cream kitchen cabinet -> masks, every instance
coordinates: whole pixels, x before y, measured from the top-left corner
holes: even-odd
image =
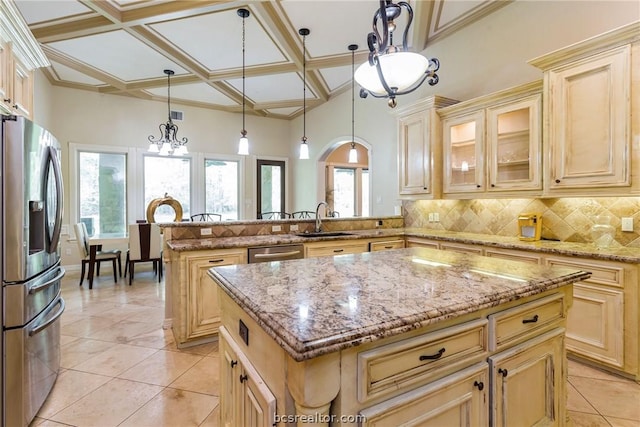
[[[2,1],[0,5],[0,112],[21,115],[33,119],[33,88],[34,84],[33,71],[36,68],[49,66],[50,64],[39,45],[22,19],[20,14],[14,3]]]
[[[443,129],[444,161],[443,194],[458,197],[472,196],[476,198],[479,194],[489,197],[495,197],[498,193],[521,194],[525,190],[529,196],[541,193],[542,189],[541,134],[541,81],[527,84],[439,109],[438,113],[442,119]]]
[[[496,248],[484,248],[484,255],[490,257],[526,262],[534,264],[542,264],[543,262],[542,256],[534,253],[526,252],[515,250]]]
[[[640,95],[638,64],[640,60],[640,24],[635,23],[528,61],[544,71],[545,106],[544,110],[545,124],[544,134],[549,155],[545,160],[545,192],[551,195],[598,195],[629,194],[632,189],[632,180],[640,166],[638,162],[638,147],[632,147],[632,140],[640,135],[640,124],[632,119],[638,114],[638,103],[632,100]]]
[[[457,252],[464,253],[469,253],[479,255],[483,255],[483,249],[481,246],[468,244],[458,243],[444,242],[440,242],[439,249],[444,250]]]
[[[439,249],[439,243],[436,241],[428,239],[415,237],[411,237],[407,236],[405,239],[406,243],[405,242],[406,247],[422,247],[435,249]]]
[[[421,198],[437,198],[441,196],[442,153],[440,141],[441,137],[441,126],[439,116],[435,113],[436,109],[452,104],[458,101],[436,96],[432,96],[398,111],[398,149],[399,193],[402,198],[409,198],[417,196]]]
[[[172,291],[173,313],[172,326],[176,342],[179,347],[195,344],[210,340],[216,336],[220,325],[220,311],[218,299],[217,287],[207,273],[210,268],[217,266],[243,264],[247,263],[247,252],[246,248],[233,249],[179,252],[174,255],[177,259],[171,260],[174,266],[171,270],[172,274]],[[176,263],[180,264],[178,268],[174,268]]]
[[[564,397],[566,393],[563,372],[566,372],[566,364],[564,356],[563,329],[556,329],[489,358],[491,380],[491,425],[498,427],[520,426],[565,425],[566,419],[559,419],[564,416],[566,403]]]
[[[405,242],[404,238],[399,238],[395,239],[370,242],[369,246],[369,251],[373,252],[376,251],[396,249],[400,249],[405,247]]]
[[[223,327],[220,327],[220,354],[221,378],[220,413],[225,426],[233,427],[237,426],[268,427],[275,425],[276,405],[276,399],[245,355]]]
[[[574,305],[569,315],[566,338],[568,350],[572,353],[596,362],[604,366],[631,373],[638,376],[638,275],[636,266],[622,263],[549,256],[544,261],[549,265],[583,269],[592,273],[591,278],[574,284]]]
[[[361,240],[343,240],[323,241],[306,243],[304,244],[305,250],[305,258],[323,256],[330,256],[348,254],[355,254],[369,251],[369,241],[363,239]]]

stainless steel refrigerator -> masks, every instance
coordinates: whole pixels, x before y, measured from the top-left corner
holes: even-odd
[[[27,426],[41,407],[57,379],[60,362],[60,319],[65,307],[61,294],[61,280],[65,272],[60,266],[60,242],[63,202],[63,193],[59,143],[51,133],[23,117],[2,115],[1,182],[0,212],[1,216],[0,239],[2,243],[0,257],[2,277],[2,339],[0,346],[2,357],[2,369],[0,376],[2,387],[2,405],[0,414],[3,427]]]

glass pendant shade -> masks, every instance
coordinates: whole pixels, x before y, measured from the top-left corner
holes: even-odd
[[[150,143],[148,148],[148,152],[153,153],[159,153],[159,149],[157,144],[155,143]]]
[[[356,148],[355,145],[352,144],[352,145],[349,151],[348,159],[348,163],[358,163],[358,153]]]
[[[395,88],[399,92],[403,91],[422,79],[429,66],[429,60],[423,56],[413,52],[396,52],[378,56],[378,60],[385,80],[389,88]],[[378,74],[377,66],[366,62],[359,66],[355,72],[354,77],[358,83],[372,94],[384,96],[387,92],[382,83]]]
[[[242,155],[248,155],[249,153],[249,142],[247,137],[246,136],[242,136],[239,140],[238,150],[237,154]]]
[[[186,146],[185,145],[181,145],[174,150],[173,154],[176,156],[182,156],[188,154],[188,151]]]
[[[307,143],[303,139],[303,141],[300,146],[299,160],[300,159],[302,160],[309,159],[309,148]]]

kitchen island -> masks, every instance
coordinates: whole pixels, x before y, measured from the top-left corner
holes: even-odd
[[[565,425],[566,375],[564,328],[572,297],[571,283],[587,278],[590,274],[576,269],[537,266],[519,262],[420,248],[405,249],[269,263],[211,268],[209,275],[218,284],[222,321],[220,332],[221,376],[221,414],[223,425],[264,425],[297,423],[307,425],[395,425],[417,421],[439,425],[531,425],[542,421],[558,425]]]

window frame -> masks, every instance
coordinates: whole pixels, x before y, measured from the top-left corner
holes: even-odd
[[[69,179],[68,192],[65,192],[65,201],[68,200],[69,224],[73,225],[79,222],[79,187],[79,168],[79,152],[122,154],[126,156],[126,167],[127,181],[125,185],[127,194],[126,199],[126,218],[128,224],[135,223],[137,219],[146,218],[146,207],[143,200],[144,188],[144,157],[155,155],[142,148],[119,146],[107,146],[95,144],[85,144],[69,142]],[[246,209],[245,204],[245,188],[246,162],[244,156],[236,155],[197,152],[184,155],[191,159],[191,196],[190,204],[193,211],[203,211],[206,189],[204,179],[205,174],[204,167],[205,159],[214,159],[230,161],[238,161],[238,220],[244,219]]]

